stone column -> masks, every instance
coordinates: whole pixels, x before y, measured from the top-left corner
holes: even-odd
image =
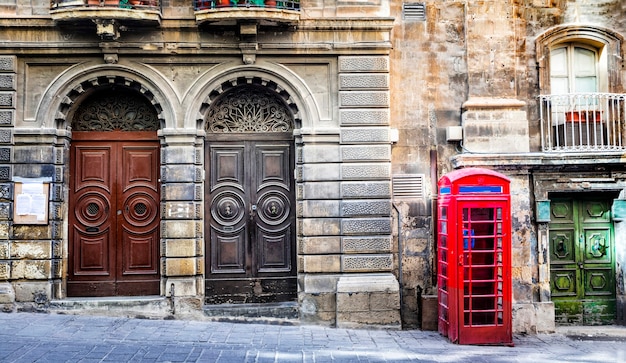
[[[202,162],[203,158],[203,148],[202,139],[196,135],[196,130],[187,130],[181,131],[164,129],[159,132],[162,137],[161,162],[161,208],[161,218],[162,294],[170,297],[173,293],[176,298],[193,299],[203,295],[203,277],[204,265],[202,237],[203,233],[203,226],[202,222],[203,212],[202,202],[203,198],[203,190],[202,186],[204,173]]]

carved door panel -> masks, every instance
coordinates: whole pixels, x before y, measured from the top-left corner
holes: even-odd
[[[159,257],[159,196],[158,181],[159,159],[159,142],[153,140],[136,140],[136,135],[130,137],[134,141],[85,141],[80,139],[98,139],[98,133],[84,133],[76,132],[71,147],[71,159],[69,233],[70,238],[69,249],[68,296],[154,295],[160,292]]]
[[[294,299],[296,291],[295,278],[294,222],[295,216],[292,172],[293,168],[293,147],[291,141],[245,141],[207,143],[206,150],[207,169],[206,210],[207,262],[206,298],[208,303],[284,301]]]
[[[610,324],[614,322],[616,316],[615,287],[614,245],[613,228],[610,216],[611,199],[598,197],[581,199],[557,198],[551,200],[551,219],[549,235],[551,274],[551,290],[556,312],[556,320],[558,324],[589,325]]]

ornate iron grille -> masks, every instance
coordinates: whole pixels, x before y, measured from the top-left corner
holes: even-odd
[[[215,133],[236,132],[291,132],[293,128],[293,118],[291,112],[277,94],[262,87],[252,86],[239,86],[225,93],[211,105],[207,115],[207,131]]]
[[[83,102],[78,108],[73,119],[72,129],[75,131],[155,131],[159,129],[159,122],[157,112],[149,101],[143,97],[133,92],[122,90],[107,90],[98,92],[93,95]]]

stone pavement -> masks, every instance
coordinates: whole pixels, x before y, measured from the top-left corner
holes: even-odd
[[[288,325],[249,324],[202,321],[156,320],[31,313],[0,313],[0,362],[260,362],[522,362],[545,363],[550,362],[626,362],[626,327],[573,328],[560,330],[556,333],[514,337],[514,347],[496,346],[461,346],[450,343],[437,333],[415,330],[398,331],[341,329],[301,325]]]

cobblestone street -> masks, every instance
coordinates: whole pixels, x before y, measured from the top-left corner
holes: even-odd
[[[156,320],[27,313],[0,313],[0,362],[474,362],[600,362],[605,363],[626,361],[626,329],[619,327],[572,329],[559,329],[558,333],[514,337],[515,347],[493,346],[461,346],[450,343],[437,333],[414,330],[399,331],[338,329],[325,327],[230,323],[202,321]]]

